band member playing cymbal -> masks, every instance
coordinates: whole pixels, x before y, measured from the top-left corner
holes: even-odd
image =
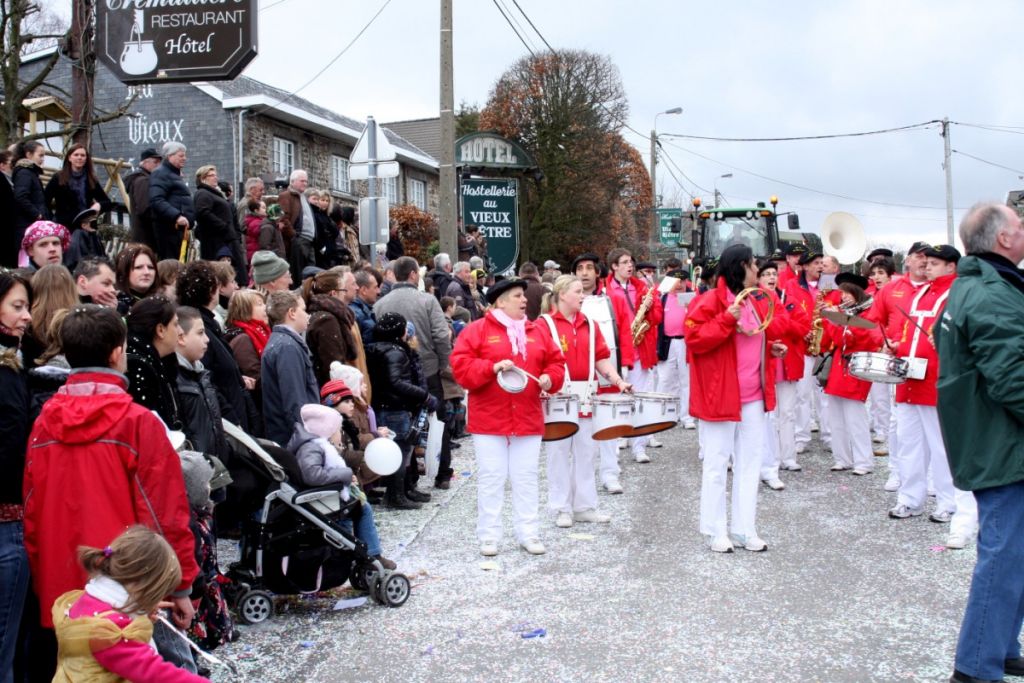
[[[756,510],[760,469],[765,438],[765,413],[775,408],[775,358],[786,353],[776,321],[768,320],[771,298],[757,289],[737,304],[737,295],[757,285],[757,270],[751,248],[743,245],[731,245],[723,251],[719,260],[717,286],[693,302],[685,324],[685,337],[690,357],[691,388],[689,413],[698,419],[704,453],[700,511],[700,532],[709,538],[714,552],[732,552],[734,542],[751,551],[765,551],[768,546],[756,532]],[[727,533],[726,496],[727,471],[730,457],[733,463],[731,534]]]
[[[486,299],[493,306],[482,319],[473,322],[459,334],[450,362],[455,380],[468,391],[468,431],[472,433],[477,466],[478,521],[477,532],[481,555],[492,556],[498,553],[502,532],[502,507],[506,479],[511,479],[514,529],[517,541],[529,554],[539,555],[545,552],[538,530],[538,460],[544,424],[540,392],[560,389],[564,379],[564,358],[548,332],[526,319],[526,281],[510,278],[488,288]],[[528,379],[522,371],[516,373],[522,382],[513,394],[499,385],[499,374],[518,368],[536,379]]]
[[[632,389],[616,370],[601,330],[581,312],[584,295],[582,282],[574,275],[561,275],[553,284],[552,292],[546,296],[541,310],[552,312],[543,314],[536,324],[547,328],[564,355],[568,373],[565,392],[574,393],[580,401],[579,430],[571,437],[546,443],[549,510],[556,514],[556,526],[566,528],[577,522],[608,523],[612,517],[597,510],[597,492],[594,474],[595,443],[592,438],[593,428],[592,412],[589,407],[597,392],[596,372],[609,381],[619,391],[627,392]]]

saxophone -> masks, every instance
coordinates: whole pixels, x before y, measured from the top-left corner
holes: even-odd
[[[653,303],[653,297],[655,289],[651,284],[640,305],[631,324],[632,342],[634,347],[639,346],[650,327],[650,323],[645,319]]]
[[[818,356],[821,352],[821,346],[823,338],[823,321],[820,312],[824,304],[824,294],[819,290],[816,297],[814,312],[811,325],[810,340],[807,347],[807,354],[813,356]]]

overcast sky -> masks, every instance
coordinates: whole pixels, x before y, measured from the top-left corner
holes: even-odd
[[[1017,0],[873,0],[833,2],[680,2],[645,0],[518,0],[521,7],[553,47],[582,49],[609,55],[620,71],[631,108],[630,125],[644,135],[623,131],[649,160],[649,134],[657,112],[681,105],[685,113],[658,117],[658,132],[725,137],[783,137],[876,130],[949,117],[963,123],[1022,127],[1011,133],[955,125],[951,127],[953,149],[1020,171],[1003,170],[955,153],[952,160],[956,222],[970,204],[981,199],[1004,200],[1007,190],[1024,188],[1024,73],[1019,70],[1024,4]],[[827,213],[841,209],[860,217],[872,241],[906,245],[915,238],[944,243],[946,232],[942,139],[936,126],[929,129],[860,138],[797,142],[737,143],[661,138],[667,157],[658,166],[659,189],[667,203],[686,202],[694,190],[709,203],[715,183],[730,204],[743,205],[778,194],[780,210],[797,210],[804,230],[817,231]],[[334,58],[384,4],[383,12],[345,54],[299,94],[359,120],[371,113],[381,122],[438,115],[439,0],[261,0],[259,55],[244,73],[284,89],[296,89]],[[527,51],[491,0],[454,0],[455,100],[483,105],[496,78]],[[535,49],[545,49],[511,0],[498,0],[514,17]]]

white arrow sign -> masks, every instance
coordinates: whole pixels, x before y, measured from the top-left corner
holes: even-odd
[[[399,176],[399,163],[395,161],[376,163],[376,178],[391,178]],[[350,180],[367,180],[369,177],[369,163],[350,163],[349,169],[350,175]]]
[[[388,140],[382,127],[376,125],[372,117],[368,117],[366,127],[357,142],[350,157],[350,163],[360,163],[390,161],[396,159],[396,152]],[[375,145],[374,153],[371,158],[371,135]]]

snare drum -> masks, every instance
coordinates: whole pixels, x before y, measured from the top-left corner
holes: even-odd
[[[680,417],[680,397],[671,394],[647,392],[639,392],[634,395],[636,399],[636,406],[632,422],[633,428],[631,436],[645,436],[670,429],[678,424]]]
[[[556,441],[571,437],[579,430],[579,399],[573,394],[557,394],[548,396],[542,398],[545,426],[543,441]]]
[[[611,440],[631,435],[633,429],[632,424],[635,402],[632,396],[617,394],[597,395],[592,401],[593,409],[593,439],[599,441]]]
[[[900,384],[907,380],[908,364],[905,360],[887,354],[876,352],[856,352],[851,355],[849,366],[849,374],[860,379],[868,381],[889,384]]]

